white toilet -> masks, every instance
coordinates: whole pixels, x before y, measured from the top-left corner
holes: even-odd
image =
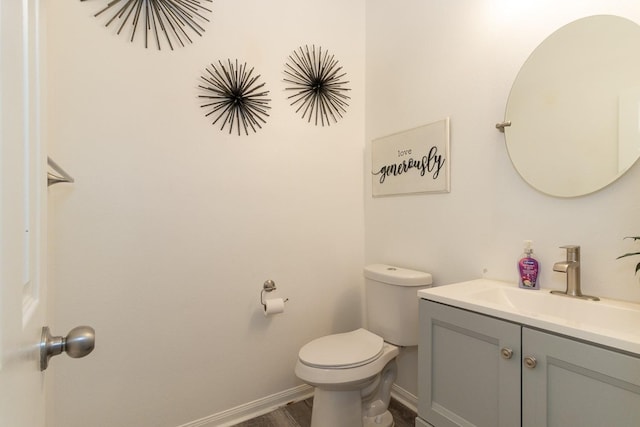
[[[432,276],[427,273],[380,264],[374,264],[364,268],[366,299],[367,329],[360,329],[350,332],[326,336],[313,340],[301,348],[295,370],[296,375],[306,383],[315,387],[311,427],[392,427],[394,423],[388,408],[392,384],[396,380],[397,369],[395,359],[402,346],[414,346],[418,344],[418,305],[417,290],[431,286]]]

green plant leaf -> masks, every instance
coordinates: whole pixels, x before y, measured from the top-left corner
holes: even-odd
[[[619,259],[631,256],[636,256],[640,255],[640,252],[633,252],[629,253],[626,253],[622,255],[617,257],[616,259]],[[627,236],[622,240],[627,239],[633,239],[634,242],[640,240],[640,236]],[[636,266],[634,275],[637,275],[640,270],[640,264],[639,262]]]

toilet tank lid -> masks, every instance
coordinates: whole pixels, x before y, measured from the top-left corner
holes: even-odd
[[[401,286],[423,286],[432,284],[432,275],[429,273],[383,264],[373,264],[365,267],[364,270],[364,276],[369,279],[384,283]]]

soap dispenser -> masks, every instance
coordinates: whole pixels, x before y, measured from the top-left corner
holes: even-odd
[[[532,240],[524,240],[524,251],[518,263],[519,283],[519,287],[525,289],[539,289],[540,286],[538,278],[539,270],[539,262],[533,257]]]

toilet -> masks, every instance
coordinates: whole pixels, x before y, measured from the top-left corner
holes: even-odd
[[[417,290],[432,286],[432,276],[428,273],[382,264],[375,264],[364,267],[366,302],[367,329],[361,328],[350,332],[335,334],[318,338],[306,344],[300,349],[295,369],[296,376],[314,388],[314,394],[311,427],[391,427],[395,424],[388,410],[392,387],[397,375],[396,359],[402,347],[418,345],[418,305]]]

